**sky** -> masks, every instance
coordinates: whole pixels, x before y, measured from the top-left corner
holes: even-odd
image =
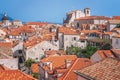
[[[66,13],[73,10],[83,10],[85,8],[90,8],[91,10],[91,15],[92,15],[108,16],[109,17],[117,15],[117,16],[120,15],[120,4],[119,6],[120,0],[0,0],[0,14],[3,14],[4,12],[8,13],[6,14],[16,20],[22,20],[23,22],[36,21],[52,22],[55,23],[62,23],[63,19],[64,18],[66,17]]]

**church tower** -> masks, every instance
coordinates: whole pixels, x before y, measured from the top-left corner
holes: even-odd
[[[2,20],[3,22],[7,20],[8,20],[8,18],[6,12],[5,12],[2,18]]]
[[[90,16],[90,8],[85,8],[84,10],[85,16]]]
[[[11,23],[8,18],[6,12],[5,12],[2,18],[2,20],[3,26],[7,26],[11,25]]]

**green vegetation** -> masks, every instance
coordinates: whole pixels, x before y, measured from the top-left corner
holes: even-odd
[[[32,63],[36,63],[35,62],[34,60],[29,58],[29,59],[25,61],[25,66],[29,68],[30,68]]]
[[[38,73],[32,73],[33,77],[37,79],[38,79]]]
[[[117,24],[116,28],[120,28],[120,24]]]
[[[102,45],[100,49],[103,50],[110,50],[112,47],[110,43],[106,43]]]
[[[69,55],[77,55],[75,56],[82,58],[80,57],[90,58],[98,49],[96,47],[88,46],[87,48],[83,49],[76,47],[72,46],[68,48],[67,47],[66,53]]]

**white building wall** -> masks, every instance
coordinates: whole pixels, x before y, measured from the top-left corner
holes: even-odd
[[[18,69],[18,58],[13,58],[11,59],[0,59],[0,65],[3,65],[7,67],[12,70],[14,70]]]
[[[19,42],[16,46],[12,48],[12,51],[13,53],[18,50],[23,50],[23,42]]]
[[[39,61],[42,57],[44,55],[44,51],[49,50],[58,50],[59,48],[58,47],[53,45],[46,41],[42,41],[42,42],[36,45],[31,48],[26,50],[26,60],[29,58],[31,58],[37,61]]]
[[[112,45],[113,49],[120,49],[120,38],[112,38]]]
[[[69,23],[70,25],[73,21],[74,23],[74,20],[81,17],[85,17],[84,11],[83,13],[81,10],[77,10],[75,11],[74,11],[67,13],[67,16],[71,14],[72,14],[72,16],[70,20],[69,19]]]
[[[70,46],[74,44],[72,43],[77,43],[75,42],[79,41],[80,36],[78,35],[64,35],[64,49],[65,51],[67,47],[72,47]],[[74,40],[74,36],[76,39],[77,40]]]
[[[94,20],[94,24],[106,24],[107,22],[107,20],[101,20],[97,19],[99,20]]]

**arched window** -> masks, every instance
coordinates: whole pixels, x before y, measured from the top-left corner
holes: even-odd
[[[87,9],[87,14],[89,14],[89,11]]]

